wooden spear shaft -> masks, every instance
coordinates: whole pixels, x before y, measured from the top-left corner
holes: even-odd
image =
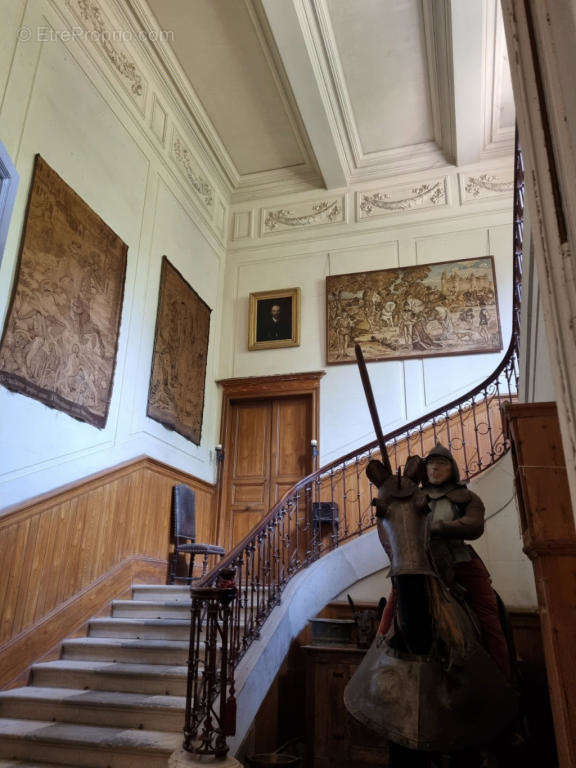
[[[358,366],[368,406],[373,424],[380,450],[382,461],[392,472],[387,452],[384,437],[381,426],[367,369],[360,343],[355,343],[355,352]]]

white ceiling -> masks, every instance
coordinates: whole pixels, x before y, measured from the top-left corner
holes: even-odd
[[[511,155],[514,125],[514,107],[498,0],[147,0],[158,26],[175,34],[169,49],[163,43],[157,50],[181,72],[197,105],[203,112],[207,137],[232,187],[239,194],[258,196],[316,186],[336,187],[453,163],[473,163],[485,157]]]
[[[429,82],[427,67],[422,5],[418,0],[395,2],[388,0],[361,0],[355,3],[344,0],[326,0],[327,20],[326,40],[332,47],[341,87],[345,89],[352,117],[356,126],[363,155],[423,143],[434,138]]]
[[[302,164],[305,160],[297,132],[291,123],[288,106],[276,79],[273,66],[259,37],[257,20],[250,14],[248,5],[241,0],[149,0],[149,4],[161,27],[174,32],[173,49],[209,117],[232,159],[240,175],[255,173]]]

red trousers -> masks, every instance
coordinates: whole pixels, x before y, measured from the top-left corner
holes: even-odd
[[[496,595],[493,589],[489,574],[482,560],[475,553],[470,561],[455,564],[454,568],[457,581],[466,588],[468,601],[478,618],[481,630],[483,644],[505,676],[510,679],[510,663],[507,643],[501,626]],[[396,603],[396,591],[393,589],[385,609],[377,633],[384,635],[388,632],[393,619]]]

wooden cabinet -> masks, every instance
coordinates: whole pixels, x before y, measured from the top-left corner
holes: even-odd
[[[574,660],[576,653],[576,533],[556,407],[554,403],[535,403],[531,404],[509,404],[503,410],[503,419],[511,444],[525,553],[532,559],[537,590],[543,640],[560,765],[564,768],[576,766],[576,667]]]
[[[351,717],[345,708],[343,697],[345,687],[363,658],[365,651],[352,646],[310,646],[303,646],[306,655],[307,719],[308,726],[307,743],[309,768],[357,768],[361,766],[388,766],[388,743],[369,731]]]

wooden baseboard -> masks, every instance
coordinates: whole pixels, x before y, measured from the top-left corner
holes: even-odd
[[[127,592],[133,583],[166,583],[167,561],[149,557],[131,556],[116,566],[60,605],[36,623],[30,626],[0,647],[0,689],[9,688],[26,683],[31,665],[41,659],[56,658],[62,641],[73,634],[79,634],[81,630],[93,616],[104,611],[112,600]]]

